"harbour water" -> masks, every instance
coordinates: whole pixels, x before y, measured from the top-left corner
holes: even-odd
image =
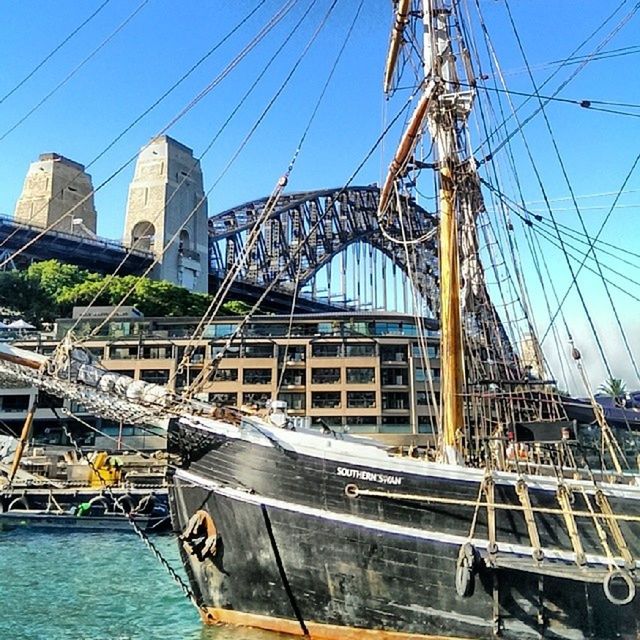
[[[0,531],[0,637],[18,640],[281,640],[285,637],[277,634],[223,626],[207,628],[201,624],[197,612],[153,556],[133,533],[52,533],[23,530]],[[154,537],[155,543],[174,568],[179,566],[177,546],[173,536]]]

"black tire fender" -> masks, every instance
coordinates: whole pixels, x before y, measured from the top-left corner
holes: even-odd
[[[456,592],[461,597],[468,597],[472,595],[475,587],[476,559],[476,551],[472,544],[467,542],[460,548],[456,564],[455,581]]]

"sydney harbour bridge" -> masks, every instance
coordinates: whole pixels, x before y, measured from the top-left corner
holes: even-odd
[[[435,246],[436,217],[411,200],[402,201],[402,215],[389,220],[379,219],[377,212],[379,187],[372,185],[283,194],[273,207],[268,198],[251,201],[208,217],[209,289],[214,292],[234,266],[238,273],[230,292],[230,297],[252,302],[262,298],[261,309],[276,311],[289,310],[293,293],[299,294],[295,309],[299,312],[325,310],[331,308],[375,309],[402,305],[402,301],[390,299],[403,289],[406,303],[408,274],[412,273],[416,293],[431,307],[437,287],[437,257]],[[121,274],[140,274],[154,261],[151,252],[130,249],[115,241],[56,231],[44,232],[38,227],[18,223],[9,218],[0,217],[0,247],[6,257],[21,251],[16,259],[18,263],[54,258],[102,273],[112,273],[126,257],[119,270]],[[255,229],[254,235],[248,247],[249,234]]]

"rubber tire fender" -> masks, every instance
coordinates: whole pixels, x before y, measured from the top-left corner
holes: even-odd
[[[455,583],[456,593],[461,597],[468,597],[472,595],[475,587],[476,552],[475,549],[471,543],[466,543],[461,546],[456,564],[455,579]]]

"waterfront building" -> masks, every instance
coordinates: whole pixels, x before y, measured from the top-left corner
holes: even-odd
[[[294,316],[259,316],[252,319],[220,360],[215,379],[208,384],[200,398],[222,405],[262,407],[271,399],[285,400],[293,416],[308,416],[312,424],[318,422],[338,431],[371,435],[388,444],[408,446],[430,444],[435,413],[433,401],[439,402],[440,376],[438,334],[433,320],[425,320],[424,337],[428,357],[423,358],[418,328],[412,315],[342,312]],[[148,318],[132,315],[111,320],[84,345],[111,370],[150,382],[167,385],[175,391],[184,390],[219,352],[243,318],[237,317],[217,318],[208,325],[182,370],[178,370],[198,318]],[[54,350],[58,342],[78,320],[59,319],[54,335],[26,341],[17,345],[46,354]],[[77,335],[87,334],[102,321],[89,316],[74,328]],[[103,424],[102,428],[114,437],[123,425]],[[1,402],[16,408],[15,399],[5,389]],[[0,403],[0,420],[7,416]],[[36,434],[42,431],[36,419]],[[57,427],[50,423],[49,433]]]

